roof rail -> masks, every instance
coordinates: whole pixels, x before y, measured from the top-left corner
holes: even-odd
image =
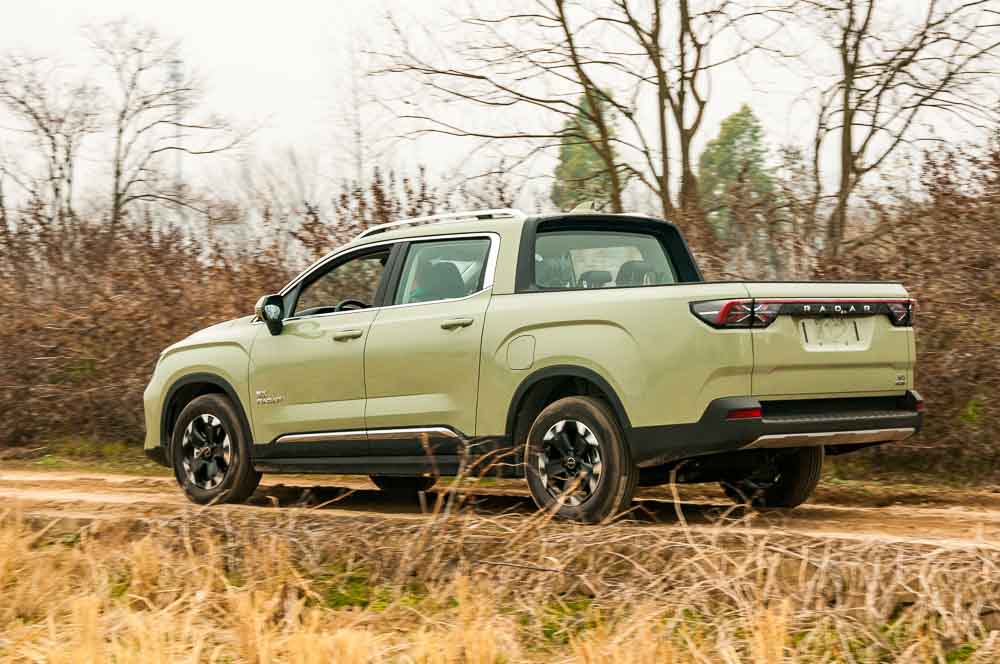
[[[358,235],[356,239],[359,239],[405,226],[416,226],[435,223],[455,223],[477,219],[492,219],[509,218],[522,220],[527,217],[521,210],[510,208],[488,209],[432,215],[405,219],[370,227]]]

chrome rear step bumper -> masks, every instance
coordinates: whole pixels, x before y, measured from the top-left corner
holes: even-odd
[[[769,434],[760,436],[742,448],[744,449],[763,449],[804,447],[891,442],[903,440],[914,434],[916,429],[912,427],[894,428],[824,432]]]

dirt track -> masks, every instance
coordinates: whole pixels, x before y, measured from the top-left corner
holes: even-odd
[[[1000,546],[1000,493],[986,491],[902,488],[876,484],[859,487],[821,487],[812,503],[787,513],[747,513],[726,503],[719,493],[709,489],[685,487],[681,490],[682,503],[674,505],[666,488],[641,491],[636,503],[635,522],[643,528],[680,528],[681,518],[693,528],[709,528],[721,524],[739,530],[779,534],[784,531],[823,538],[922,542],[950,546]],[[42,472],[0,469],[0,501],[31,515],[72,519],[139,519],[163,517],[194,509],[183,497],[170,478],[88,473]],[[428,518],[424,513],[437,496],[428,493],[424,501],[379,493],[365,478],[312,476],[267,477],[249,506],[215,506],[212,510],[267,510],[279,513],[308,510],[312,517],[339,519],[357,517],[416,520]],[[464,491],[466,502],[475,512],[487,515],[532,513],[535,507],[518,482],[506,481]]]

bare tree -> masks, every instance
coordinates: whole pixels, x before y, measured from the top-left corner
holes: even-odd
[[[563,128],[581,114],[596,131],[571,137],[588,145],[603,163],[602,177],[607,176],[610,209],[621,211],[624,190],[632,183],[640,183],[655,195],[663,216],[688,224],[691,234],[708,236],[699,204],[694,145],[705,116],[711,70],[742,57],[759,45],[743,39],[736,27],[754,18],[772,26],[776,22],[769,12],[744,6],[734,0],[606,0],[597,5],[570,0],[537,0],[506,7],[499,15],[489,15],[471,5],[460,21],[464,37],[437,57],[420,51],[397,22],[393,22],[399,47],[383,55],[386,63],[379,73],[402,74],[420,81],[424,94],[438,104],[429,108],[414,102],[412,93],[402,100],[403,118],[417,123],[417,130],[476,139],[479,143],[524,145],[516,159],[505,162],[514,168],[567,139]],[[546,120],[542,127],[526,129],[521,122],[508,130],[500,119],[505,115],[517,118],[522,109]],[[440,110],[456,102],[489,110],[488,114],[467,113],[457,120]],[[670,167],[677,159],[679,153],[680,183],[675,185]],[[612,128],[612,115],[625,123],[622,132]],[[725,51],[717,44],[725,34],[732,47]],[[724,52],[713,56],[712,47]]]
[[[455,67],[423,55],[411,42],[407,32],[392,16],[389,20],[396,35],[399,48],[382,55],[386,64],[376,71],[380,74],[399,74],[415,78],[421,85],[424,98],[445,104],[460,101],[497,113],[529,111],[553,118],[547,128],[529,130],[512,127],[506,122],[459,124],[441,113],[407,99],[395,100],[405,107],[402,119],[417,122],[417,134],[430,133],[476,139],[487,144],[502,142],[522,145],[526,148],[512,160],[503,161],[508,168],[520,166],[542,151],[558,146],[566,137],[562,128],[580,113],[598,130],[591,136],[581,136],[602,159],[606,173],[613,174],[609,200],[613,210],[621,211],[620,164],[615,162],[609,119],[603,116],[607,104],[579,103],[581,99],[592,101],[603,94],[588,72],[591,59],[588,48],[576,43],[576,26],[571,23],[564,0],[538,3],[537,11],[488,17],[469,8],[468,15],[460,21],[473,35],[460,43],[450,45],[457,54],[459,62]],[[536,36],[537,42],[511,38],[508,33],[521,33]],[[545,90],[550,83],[559,90]]]
[[[930,0],[917,20],[907,21],[901,6],[888,6],[875,0],[801,0],[799,16],[835,55],[837,67],[833,82],[820,91],[814,153],[814,168],[818,191],[822,186],[820,153],[827,140],[837,140],[837,181],[831,210],[825,224],[823,251],[829,263],[862,244],[869,236],[845,239],[850,201],[864,177],[878,169],[902,145],[934,137],[921,124],[931,113],[936,118],[950,117],[973,127],[995,113],[996,96],[985,94],[984,80],[995,70],[1000,41],[997,29],[1000,12],[990,0],[951,2]]]
[[[81,145],[86,138],[99,130],[99,110],[97,89],[88,82],[65,83],[57,66],[45,58],[13,54],[5,55],[0,65],[0,103],[17,123],[13,131],[27,138],[28,150],[42,160],[39,167],[31,157],[20,158],[16,167],[9,158],[0,165],[0,176],[15,183],[36,209],[42,210],[48,220],[73,218],[76,167]]]
[[[122,19],[86,29],[87,36],[114,82],[108,96],[110,106],[109,121],[112,135],[110,220],[112,233],[121,221],[130,205],[139,202],[162,204],[201,211],[187,196],[179,174],[181,160],[186,156],[214,155],[233,149],[245,138],[224,119],[198,110],[204,93],[197,79],[181,60],[178,43],[166,39],[155,30]]]

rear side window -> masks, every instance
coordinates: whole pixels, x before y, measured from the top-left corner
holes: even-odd
[[[487,238],[473,238],[413,243],[409,247],[393,304],[407,304],[452,299],[467,296],[481,289],[491,241]]]
[[[538,233],[535,244],[535,285],[541,289],[583,289],[672,284],[677,283],[676,272],[661,241],[655,235],[612,231],[568,230]]]

